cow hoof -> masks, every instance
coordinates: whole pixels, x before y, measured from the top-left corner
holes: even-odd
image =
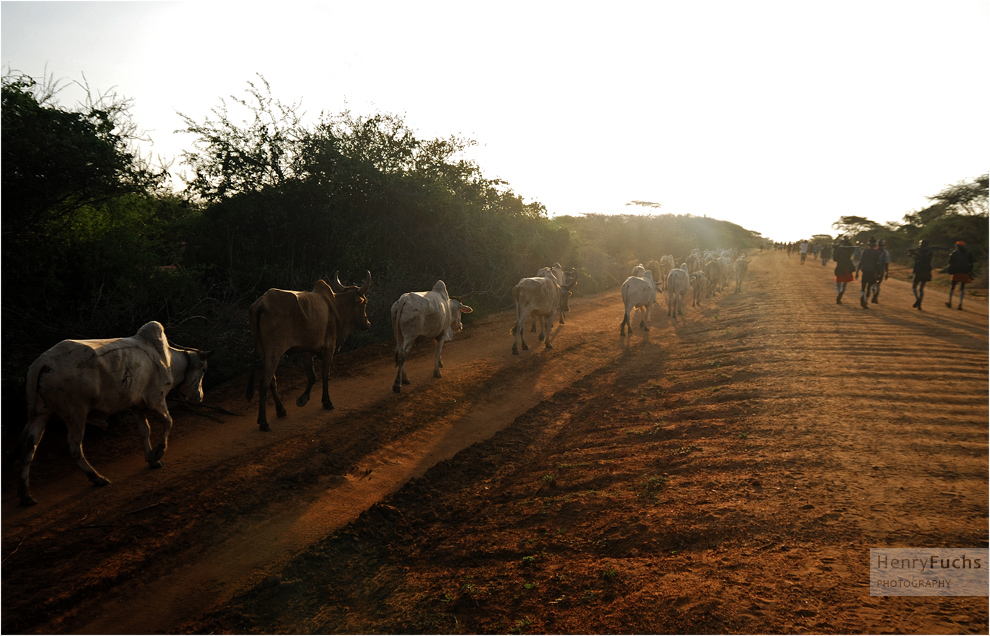
[[[518,349],[514,346],[512,349],[512,354],[515,355],[519,355],[519,353]]]
[[[543,342],[545,338],[545,334],[542,334],[542,332],[539,336],[538,341]]]
[[[287,416],[287,411],[283,409],[279,409],[281,410],[276,410],[276,414],[278,418],[283,418]]]
[[[99,487],[103,487],[108,485],[112,482],[104,477],[99,476],[91,480],[93,485]]]
[[[149,468],[154,469],[162,468],[163,465],[161,461],[152,461],[154,462],[149,462]]]
[[[398,393],[402,392],[401,391],[401,384],[397,383],[395,383],[392,388],[393,392]]]
[[[442,378],[442,375],[440,371],[439,370],[435,370],[433,376],[435,378]]]
[[[322,404],[324,410],[334,410],[334,406],[331,401],[330,403],[329,401]]]
[[[20,500],[20,505],[23,507],[28,507],[33,506],[37,504],[37,500],[30,496],[22,496]]]
[[[305,406],[308,402],[310,397],[308,394],[304,394],[297,398],[296,403],[297,407],[301,407]]]
[[[528,344],[527,346],[524,342],[521,349],[526,350],[528,351],[529,349]]]
[[[147,460],[150,465],[157,463],[161,460],[165,452],[165,446],[159,445],[151,452]]]
[[[403,377],[402,382],[402,384],[409,385],[412,383],[405,377]]]
[[[546,349],[553,349],[553,347],[548,341],[545,346]]]
[[[264,432],[268,432],[271,430],[270,425],[266,422],[259,422],[259,430]]]

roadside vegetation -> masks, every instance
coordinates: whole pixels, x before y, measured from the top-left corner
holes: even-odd
[[[267,288],[310,289],[317,279],[339,275],[346,283],[373,274],[368,306],[374,329],[348,343],[352,347],[391,338],[388,309],[403,291],[429,289],[439,277],[455,295],[472,293],[477,316],[510,307],[512,285],[556,260],[581,272],[576,294],[596,292],[622,283],[632,264],[671,253],[681,259],[693,248],[758,248],[766,239],[735,224],[710,218],[656,213],[659,204],[633,201],[647,215],[552,217],[539,201],[528,201],[504,181],[487,177],[479,165],[463,157],[475,141],[458,137],[423,139],[401,117],[390,114],[323,113],[315,125],[304,125],[300,106],[275,99],[263,77],[248,83],[243,95],[223,99],[205,116],[182,115],[191,144],[179,161],[189,176],[179,191],[172,166],[155,166],[136,149],[142,134],[130,114],[131,101],[114,93],[93,96],[72,108],[58,102],[59,82],[8,72],[2,80],[3,395],[11,405],[23,402],[23,376],[32,359],[61,339],[128,336],[147,320],[160,320],[176,343],[216,350],[207,384],[219,383],[245,371],[252,359],[245,307]],[[932,208],[908,214],[903,225],[877,227],[866,220],[842,216],[842,230],[880,233],[897,249],[926,236],[941,245],[961,234],[972,237],[980,263],[985,262],[987,227],[987,176],[935,195]]]

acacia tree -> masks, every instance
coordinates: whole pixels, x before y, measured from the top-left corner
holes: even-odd
[[[948,186],[935,196],[927,198],[938,205],[942,205],[946,211],[955,212],[961,214],[975,216],[988,216],[988,192],[990,192],[990,180],[987,173],[968,181],[962,181],[952,186]]]
[[[286,105],[271,96],[270,86],[263,76],[259,75],[261,86],[248,81],[247,97],[230,96],[232,102],[248,113],[250,119],[245,126],[238,125],[232,118],[225,100],[212,110],[213,117],[208,117],[201,123],[179,112],[187,127],[180,131],[194,135],[193,150],[182,152],[182,161],[192,169],[193,175],[188,184],[188,192],[208,202],[215,202],[247,192],[260,192],[267,188],[280,186],[297,176],[304,133],[298,104]]]
[[[838,230],[840,234],[844,234],[854,237],[867,232],[875,232],[880,230],[882,226],[873,221],[861,216],[842,216],[839,220],[833,223],[832,227]]]

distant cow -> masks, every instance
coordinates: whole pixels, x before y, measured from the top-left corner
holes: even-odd
[[[748,262],[744,253],[737,259],[733,265],[735,276],[735,293],[741,292],[743,283],[748,272]]]
[[[674,259],[672,255],[664,255],[659,259],[660,271],[660,277],[654,281],[661,285],[664,285],[668,275],[671,270],[674,269],[675,265]]]
[[[553,272],[549,271],[543,276],[521,279],[513,289],[513,297],[516,310],[516,323],[512,331],[514,337],[512,349],[513,354],[519,354],[518,344],[521,342],[523,350],[529,350],[524,338],[525,320],[531,316],[542,321],[541,333],[545,335],[545,348],[552,349],[551,339],[554,321],[558,319],[561,308],[561,300],[564,293],[569,293],[569,289],[561,286]]]
[[[661,275],[661,266],[659,261],[655,260],[651,260],[645,265],[646,269],[650,271],[654,282],[660,285],[662,284]]]
[[[542,268],[537,273],[537,277],[542,277],[546,276],[547,272],[552,272],[554,276],[561,288],[561,301],[558,324],[565,324],[564,319],[564,315],[569,309],[569,305],[568,300],[571,295],[571,291],[578,279],[578,275],[576,269],[564,270],[558,261],[551,266]],[[535,331],[536,321],[534,319],[533,331]]]
[[[146,462],[153,468],[159,468],[166,449],[172,422],[165,398],[175,388],[183,397],[197,403],[203,400],[202,379],[211,353],[170,345],[160,323],[153,321],[141,327],[134,337],[88,340],[64,340],[45,352],[30,366],[27,376],[27,396],[28,422],[20,437],[22,463],[18,487],[21,504],[26,506],[37,503],[29,493],[29,470],[36,450],[51,415],[56,415],[66,424],[69,453],[94,485],[103,486],[111,483],[89,464],[83,452],[82,443],[86,422],[104,427],[108,416],[130,409],[136,414]],[[163,424],[162,442],[155,448],[151,447],[149,417],[153,417]]]
[[[312,291],[290,291],[270,288],[249,307],[249,324],[254,336],[255,348],[264,368],[259,383],[259,414],[257,420],[261,431],[270,431],[266,413],[267,392],[270,388],[278,417],[284,417],[286,412],[277,392],[276,371],[281,357],[287,353],[307,353],[313,356],[305,368],[307,376],[307,387],[295,403],[301,408],[308,402],[315,379],[313,364],[317,358],[322,362],[322,406],[329,411],[334,408],[328,393],[329,369],[333,356],[340,348],[349,334],[356,330],[368,330],[371,326],[366,313],[367,303],[365,297],[371,282],[371,275],[368,271],[366,280],[360,287],[343,285],[335,274],[334,287],[319,279]],[[252,399],[255,369],[252,369],[247,388],[247,399]]]
[[[651,310],[656,301],[656,287],[650,270],[645,270],[642,277],[634,276],[628,277],[621,287],[621,291],[624,307],[624,318],[620,326],[620,335],[624,336],[627,325],[631,334],[632,330],[630,317],[633,311],[638,308],[645,310],[645,316],[640,322],[640,327],[646,331],[650,331],[649,322]]]
[[[416,339],[421,336],[436,339],[434,378],[442,377],[440,370],[443,366],[441,355],[444,343],[453,339],[454,333],[462,329],[461,314],[473,312],[472,308],[462,303],[460,298],[449,296],[445,284],[442,280],[438,280],[430,292],[409,292],[402,295],[391,307],[391,319],[396,342],[395,359],[398,370],[392,390],[397,393],[401,392],[401,384],[410,384],[405,372],[404,364]]]
[[[702,299],[705,295],[708,285],[707,277],[704,271],[699,270],[691,274],[690,278],[693,291],[693,296],[692,307],[700,306]]]
[[[668,316],[676,319],[676,315],[683,315],[683,308],[688,294],[691,290],[691,285],[689,275],[685,264],[680,268],[676,268],[670,271],[665,289],[668,311]]]
[[[635,265],[631,272],[631,275],[637,277],[642,277],[646,269],[642,263]]]

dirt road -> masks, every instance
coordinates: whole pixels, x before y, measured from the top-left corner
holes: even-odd
[[[965,312],[945,308],[941,290],[931,290],[923,312],[915,311],[907,283],[887,281],[879,303],[863,311],[853,297],[837,306],[828,269],[767,252],[754,258],[744,292],[721,294],[675,322],[655,310],[651,330],[620,339],[618,292],[575,300],[551,351],[537,345],[513,357],[508,314],[472,321],[444,350],[444,379],[432,379],[432,346],[421,342],[406,370],[414,384],[398,396],[389,390],[395,374],[389,345],[340,356],[330,385],[336,411],[324,412],[315,401],[274,421],[272,433],[259,433],[241,381],[210,392],[206,403],[244,415],[174,410],[175,427],[163,470],[145,469],[135,435],[124,425],[86,441],[87,456],[113,484],[94,489],[69,461],[57,435],[48,435],[33,467],[34,509],[18,509],[11,479],[3,486],[3,633],[294,632],[588,632],[827,632],[986,633],[986,598],[870,598],[868,560],[870,547],[987,547],[988,324],[986,298],[970,298]],[[283,394],[298,394],[299,373],[280,373]]]

